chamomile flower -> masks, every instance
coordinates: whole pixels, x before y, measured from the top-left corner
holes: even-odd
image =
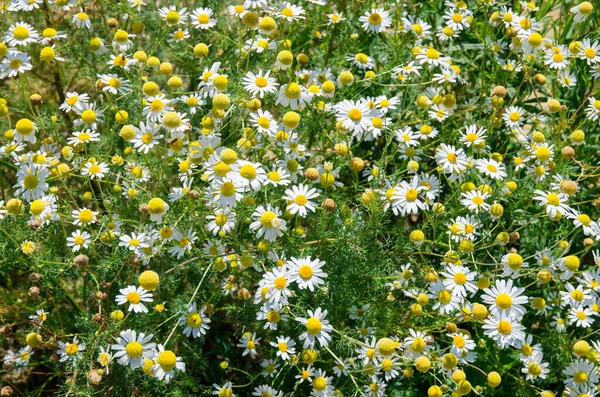
[[[78,145],[82,145],[86,144],[90,142],[95,142],[100,141],[100,134],[90,129],[87,129],[82,131],[74,132],[72,136],[68,138],[67,142],[71,145],[77,146]]]
[[[216,25],[217,21],[213,16],[214,13],[212,9],[208,8],[204,8],[200,7],[193,11],[191,15],[192,25],[198,29],[210,29]]]
[[[320,196],[320,195],[315,188],[311,188],[306,185],[301,184],[293,187],[290,189],[286,189],[283,199],[288,200],[288,205],[285,211],[289,211],[292,215],[297,213],[300,217],[306,217],[308,211],[315,212],[316,208],[315,203],[310,199],[314,199]]]
[[[17,182],[13,187],[15,190],[14,194],[29,202],[39,199],[43,196],[49,187],[46,181],[49,175],[49,172],[47,168],[40,166],[34,163],[23,163],[17,172]]]
[[[131,141],[138,152],[146,154],[159,144],[159,140],[164,136],[161,134],[159,134],[160,129],[160,125],[150,121],[146,122],[140,122],[139,127],[140,128],[134,127],[133,128],[135,132],[135,137]]]
[[[260,344],[258,343],[262,338],[257,338],[255,333],[247,332],[243,334],[239,344],[236,346],[244,349],[242,356],[245,356],[249,354],[253,358],[257,356],[257,352],[256,347]]]
[[[100,352],[98,355],[97,362],[102,366],[104,371],[107,375],[111,372],[109,372],[109,367],[112,362],[113,358],[113,356],[110,352],[110,345],[105,348],[102,346],[100,346]]]
[[[525,289],[513,286],[513,280],[505,280],[499,279],[493,286],[485,289],[481,299],[486,303],[490,305],[490,312],[493,314],[497,314],[502,317],[522,318],[526,310],[524,306],[528,301],[528,297],[522,295]]]
[[[14,77],[25,72],[33,69],[31,62],[31,58],[28,53],[17,51],[10,51],[2,61],[0,65],[0,78]]]
[[[302,108],[311,102],[312,98],[311,94],[309,94],[306,88],[294,82],[290,82],[290,83],[283,85],[280,87],[276,104],[281,104],[282,106],[289,107],[293,110],[301,109]]]
[[[205,314],[207,307],[205,306],[198,310],[196,302],[192,302],[189,306],[185,315],[180,318],[179,326],[185,326],[183,332],[184,336],[196,338],[201,335],[205,335],[209,328],[209,324],[211,321]]]
[[[145,313],[149,312],[143,302],[152,302],[152,294],[141,287],[136,287],[131,285],[118,291],[121,293],[116,296],[115,300],[118,305],[129,304],[128,310],[131,311],[132,310],[136,313]]]
[[[539,201],[541,205],[545,206],[547,216],[553,219],[559,214],[564,216],[570,213],[571,209],[566,203],[568,196],[564,193],[545,192],[537,189],[534,193],[534,200]]]
[[[462,297],[467,297],[467,293],[470,293],[474,294],[478,289],[475,280],[477,273],[476,271],[471,271],[466,267],[458,265],[449,264],[444,272],[440,272],[444,278],[443,283],[446,288],[452,291],[453,294]]]
[[[88,14],[82,10],[83,11],[74,14],[72,18],[73,23],[78,27],[76,28],[84,28],[91,29],[92,26],[91,21]]]
[[[341,12],[334,12],[332,13],[327,15],[329,25],[334,25],[346,20],[346,19]]]
[[[516,346],[517,342],[526,337],[523,331],[525,329],[515,318],[509,317],[503,317],[499,314],[495,314],[485,319],[482,327],[485,335],[496,341],[501,350],[510,346]]]
[[[270,204],[265,207],[261,205],[253,212],[252,217],[254,220],[250,225],[250,229],[256,231],[256,237],[259,238],[264,237],[265,240],[270,241],[274,241],[279,237],[283,235],[283,231],[287,230],[286,221],[280,218],[281,213],[278,208],[272,207]]]
[[[99,162],[94,159],[91,159],[84,164],[81,169],[81,174],[90,178],[91,179],[103,179],[105,175],[109,170],[108,165],[103,162]]]
[[[79,94],[76,92],[67,92],[65,95],[65,101],[60,105],[60,109],[64,111],[75,111],[82,108],[84,104],[88,103],[89,99],[89,95],[85,93]]]
[[[460,200],[462,205],[466,207],[470,211],[477,213],[484,211],[489,211],[490,205],[485,200],[490,197],[490,193],[486,192],[482,192],[477,189],[464,193],[461,193],[462,199]]]
[[[293,22],[297,20],[304,19],[305,10],[300,6],[294,5],[288,2],[283,2],[279,4],[279,8],[277,12],[276,11],[276,16],[289,22]]]
[[[343,127],[353,133],[353,135],[358,135],[359,139],[369,126],[371,117],[370,115],[371,111],[367,105],[361,101],[345,100],[335,105],[337,122],[341,122]]]
[[[104,122],[103,115],[104,114],[103,110],[97,108],[96,103],[82,103],[80,108],[74,108],[79,117],[74,121],[74,125],[78,126],[82,126],[82,128],[89,128],[93,130],[97,129],[98,125]]]
[[[418,214],[420,210],[424,210],[428,207],[420,193],[425,190],[425,187],[420,185],[417,175],[411,179],[410,183],[403,180],[395,187],[391,198],[393,205],[402,215],[409,214]]]
[[[243,79],[244,89],[252,95],[256,97],[257,96],[261,98],[268,94],[276,92],[279,85],[276,81],[276,79],[270,76],[270,71],[263,73],[261,68],[256,75],[252,71],[247,72]]]
[[[160,380],[165,380],[165,383],[169,383],[174,376],[176,368],[180,372],[185,372],[185,364],[182,358],[177,356],[170,350],[165,350],[162,344],[158,344],[153,360],[156,364],[151,368],[154,373],[154,376]]]
[[[305,328],[305,331],[300,335],[299,340],[304,341],[303,348],[305,349],[309,347],[313,348],[318,340],[320,346],[327,347],[331,338],[330,332],[331,333],[333,329],[329,323],[330,322],[324,318],[327,316],[327,310],[323,310],[319,307],[314,311],[308,310],[308,318],[297,317],[296,321],[300,322]]]
[[[390,16],[389,12],[381,8],[374,8],[369,11],[366,11],[364,15],[359,18],[363,28],[371,33],[379,33],[385,30],[391,26],[392,20]]]
[[[21,46],[33,43],[36,43],[39,39],[39,33],[35,30],[33,26],[25,22],[21,21],[22,22],[17,22],[11,25],[5,33],[4,39],[8,45],[13,46]]]
[[[436,160],[439,165],[443,168],[445,173],[461,173],[465,171],[467,166],[467,158],[462,148],[457,149],[453,146],[444,144],[442,144],[436,149],[435,156]]]
[[[256,113],[250,113],[250,120],[252,124],[257,130],[260,133],[266,134],[271,136],[275,136],[279,130],[279,123],[277,122],[269,111],[263,111],[262,109],[258,109]]]
[[[214,214],[208,215],[207,214],[206,218],[209,222],[206,227],[208,231],[216,235],[222,233],[227,234],[231,232],[235,226],[236,222],[236,214],[229,208],[219,208],[214,211]]]
[[[591,42],[588,38],[584,38],[581,43],[581,49],[578,55],[582,59],[586,61],[588,65],[593,65],[600,62],[600,44],[597,42]]]
[[[497,180],[502,180],[507,177],[507,173],[506,173],[504,164],[501,163],[493,159],[481,159],[476,162],[478,171],[490,178]]]
[[[85,226],[86,225],[95,223],[97,221],[97,217],[99,213],[97,211],[93,211],[87,208],[83,208],[81,209],[73,210],[71,213],[72,218],[74,219],[73,222],[74,225],[81,225]]]
[[[83,351],[85,351],[85,344],[81,343],[75,335],[72,342],[66,342],[58,341],[59,349],[57,353],[60,357],[60,362],[70,361],[74,364],[83,358]]]
[[[72,232],[71,237],[67,237],[67,246],[72,248],[72,252],[78,252],[80,249],[87,248],[91,240],[90,239],[91,235],[87,232],[79,230]]]
[[[137,333],[135,330],[129,329],[120,332],[119,337],[115,338],[117,343],[112,345],[111,349],[115,351],[113,358],[117,360],[118,363],[124,366],[128,366],[132,369],[140,368],[144,363],[144,359],[151,359],[154,355],[156,344],[149,342],[152,340],[153,334]]]
[[[323,279],[327,277],[327,275],[322,269],[326,262],[316,259],[311,261],[310,257],[300,258],[296,258],[292,257],[286,264],[289,269],[289,282],[297,282],[299,289],[308,289],[313,292],[315,288],[325,283]]]
[[[584,21],[592,12],[594,8],[591,2],[584,1],[570,8],[570,12],[575,14],[574,22],[577,23]]]
[[[187,8],[185,7],[178,10],[175,6],[172,5],[168,7],[161,7],[158,11],[159,16],[170,26],[176,26],[180,24],[186,24],[188,16]]]

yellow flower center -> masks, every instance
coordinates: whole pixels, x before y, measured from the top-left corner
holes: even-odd
[[[277,216],[274,212],[270,211],[266,211],[260,216],[260,221],[263,227],[268,228],[272,228],[273,226],[273,222],[277,217]]]
[[[23,182],[24,187],[29,190],[32,190],[37,188],[39,184],[39,180],[37,176],[32,174],[28,174],[28,175],[24,177]]]
[[[141,356],[143,351],[143,345],[139,342],[135,341],[131,341],[133,342],[129,342],[126,346],[125,349],[128,355],[133,358],[137,358]]]
[[[254,179],[256,176],[256,170],[254,166],[250,164],[246,164],[240,168],[240,175],[245,178],[248,179]]]
[[[506,335],[510,334],[512,330],[512,326],[510,322],[506,320],[501,320],[498,324],[497,329],[502,335]]]
[[[368,57],[366,54],[362,53],[359,53],[355,55],[355,60],[360,63],[364,64],[368,63]]]
[[[262,77],[257,77],[255,81],[256,86],[260,88],[266,87],[268,85],[268,81],[266,78]]]
[[[285,90],[285,94],[287,98],[294,99],[300,97],[301,91],[301,90],[300,86],[296,83],[292,83],[294,82],[288,84]]]
[[[507,258],[507,262],[510,268],[514,270],[517,270],[521,268],[523,264],[523,260],[521,256],[520,255],[515,253],[510,253]]]
[[[167,23],[172,24],[176,24],[179,22],[180,16],[178,12],[174,10],[170,10],[166,15],[166,19]]]
[[[301,206],[304,206],[307,202],[308,201],[306,197],[307,196],[301,195],[297,195],[295,199],[295,203]]]
[[[348,117],[353,121],[356,122],[361,120],[363,115],[362,116],[362,112],[358,109],[356,108],[352,108],[348,113]]]
[[[307,320],[306,328],[308,333],[312,335],[316,335],[320,333],[322,329],[322,323],[319,319],[312,317]]]
[[[460,272],[461,273],[456,273],[453,278],[456,284],[460,285],[464,285],[467,281],[466,275],[464,273]]]
[[[260,127],[265,128],[269,128],[270,126],[270,121],[267,117],[263,116],[262,116],[257,119],[257,123]]]
[[[508,294],[504,293],[502,293],[497,296],[495,300],[497,306],[504,310],[505,310],[509,309],[512,305],[512,299]]]
[[[81,115],[81,119],[84,123],[89,124],[91,124],[95,122],[97,118],[97,117],[96,113],[92,110],[90,109],[86,109],[88,110],[83,111]]]
[[[369,17],[369,23],[372,25],[377,25],[381,24],[382,20],[382,16],[378,13],[371,13]]]
[[[584,371],[577,371],[573,376],[575,382],[579,384],[580,383],[584,383],[587,379],[587,373]]]
[[[141,300],[141,296],[135,291],[131,291],[133,292],[129,292],[126,296],[126,299],[132,304],[138,304]]]
[[[65,349],[65,353],[70,356],[76,355],[78,351],[78,344],[74,343],[70,343]]]
[[[417,200],[418,196],[418,191],[414,189],[408,189],[406,193],[406,200],[409,201],[413,202],[413,201]]]
[[[472,201],[474,204],[479,206],[479,205],[483,204],[484,200],[482,197],[478,196],[474,196],[472,199]]]
[[[208,15],[204,14],[199,14],[197,18],[197,20],[200,24],[205,25],[203,24],[208,24],[210,20]]]
[[[316,377],[313,381],[313,388],[318,391],[320,391],[325,390],[327,386],[327,382],[325,378],[320,376],[318,377]]]
[[[465,345],[465,341],[463,337],[459,335],[457,335],[453,337],[453,342],[455,346],[459,348],[463,348]]]
[[[426,54],[427,58],[432,59],[439,59],[440,57],[440,55],[438,51],[437,50],[433,48],[429,48],[426,52]]]
[[[277,289],[281,289],[280,290],[285,288],[287,284],[287,279],[284,277],[278,277],[274,280],[274,284]]]
[[[534,362],[530,362],[528,368],[528,373],[534,376],[538,376],[542,373],[542,369],[539,364],[538,364]]]
[[[187,325],[193,328],[195,328],[201,325],[202,321],[202,319],[199,313],[195,312],[188,314],[186,320]]]
[[[591,59],[595,58],[596,54],[596,51],[592,48],[587,48],[584,53],[586,57]]]
[[[227,181],[222,184],[220,191],[221,195],[228,197],[234,195],[236,191],[235,185],[231,182]]]
[[[313,271],[311,267],[307,265],[304,265],[300,267],[298,273],[302,279],[306,280],[311,278],[313,274]]]
[[[92,221],[93,219],[93,213],[92,211],[88,209],[84,209],[79,213],[78,218],[79,219],[81,223],[86,224]]]
[[[18,26],[14,28],[13,33],[14,38],[20,41],[27,39],[30,35],[29,31],[26,27],[22,26]]]
[[[175,354],[172,351],[166,350],[162,352],[157,356],[157,362],[165,372],[169,372],[170,371],[175,367],[177,359]]]
[[[451,300],[451,295],[449,291],[447,290],[443,290],[438,293],[438,299],[442,304],[446,304],[450,302]]]

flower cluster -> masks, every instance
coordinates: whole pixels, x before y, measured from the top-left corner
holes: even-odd
[[[598,7],[587,1],[384,1],[373,5],[358,1],[266,0],[183,2],[39,0],[0,0],[3,36],[0,45],[0,199],[0,339],[3,358],[2,395],[47,393],[59,386],[66,393],[130,395],[156,394],[279,397],[295,394],[318,397],[357,395],[376,397],[403,395],[452,396],[489,395],[593,397],[600,388],[600,341],[595,332],[600,311],[599,191],[600,49]]]

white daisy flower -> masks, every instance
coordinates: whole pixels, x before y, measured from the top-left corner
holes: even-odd
[[[153,334],[146,335],[142,333],[137,334],[135,330],[129,329],[120,332],[120,336],[116,338],[117,344],[112,344],[111,346],[112,350],[116,351],[113,356],[114,359],[117,359],[118,363],[124,366],[128,366],[132,369],[136,369],[142,367],[144,364],[144,359],[150,359],[154,356],[156,343],[149,343],[153,336]]]
[[[118,305],[125,304],[129,304],[128,310],[131,311],[132,310],[136,313],[145,313],[149,312],[143,302],[152,302],[152,296],[151,292],[147,291],[141,287],[129,286],[118,291],[121,293],[116,296],[115,300]]]

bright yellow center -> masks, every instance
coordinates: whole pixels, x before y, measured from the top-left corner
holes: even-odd
[[[204,14],[199,14],[197,18],[197,20],[200,24],[205,25],[203,24],[208,24],[210,20],[208,15]]]
[[[362,116],[362,112],[358,109],[356,108],[352,108],[348,113],[348,117],[353,121],[356,122],[361,120],[363,115]]]
[[[319,319],[312,317],[307,320],[306,328],[308,333],[312,335],[316,335],[320,333],[322,329],[322,323]]]
[[[512,330],[512,326],[510,322],[506,320],[501,320],[498,324],[497,328],[499,332],[503,335],[507,335],[510,334]]]
[[[456,284],[460,285],[464,285],[467,281],[466,275],[465,274],[461,272],[462,273],[456,273],[453,278]]]
[[[227,181],[222,184],[220,191],[221,195],[228,197],[234,195],[236,191],[235,185],[231,182]]]
[[[29,31],[26,27],[22,26],[18,26],[13,30],[13,34],[14,38],[20,41],[27,39],[30,35]]]
[[[371,13],[369,17],[369,23],[372,25],[377,25],[381,24],[382,20],[382,18],[380,14],[378,13]]]
[[[502,293],[497,296],[495,301],[497,306],[504,310],[505,310],[509,309],[512,305],[512,299],[508,294]]]
[[[307,265],[304,265],[299,268],[298,273],[302,279],[306,280],[311,278],[313,274],[313,271],[311,267]]]
[[[176,364],[176,360],[177,360],[176,356],[172,351],[166,350],[162,352],[157,356],[157,362],[165,372],[171,371],[175,366]]]
[[[126,296],[126,299],[132,304],[138,304],[141,300],[141,296],[135,291],[131,291],[133,292],[129,292]]]
[[[266,228],[270,228],[273,227],[273,222],[277,217],[275,213],[271,211],[266,211],[261,215],[260,220],[261,224]]]
[[[133,358],[137,358],[141,356],[143,351],[143,345],[140,343],[136,341],[131,341],[133,342],[129,342],[126,346],[125,349],[128,355]]]
[[[285,288],[287,284],[287,279],[284,277],[276,277],[274,281],[274,285],[277,289],[281,289],[280,290]]]
[[[65,348],[65,353],[70,356],[76,355],[78,351],[78,344],[72,343],[71,344],[67,344],[69,345]]]

